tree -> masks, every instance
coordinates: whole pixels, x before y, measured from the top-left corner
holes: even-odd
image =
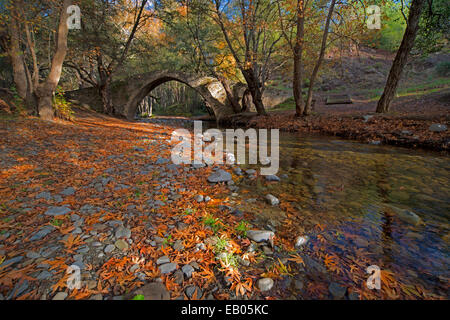
[[[47,120],[51,120],[54,114],[53,109],[53,96],[58,85],[62,71],[62,65],[66,55],[67,49],[67,45],[68,27],[67,23],[68,15],[67,11],[68,7],[72,5],[73,1],[67,0],[62,2],[50,0],[44,1],[38,1],[30,3],[19,0],[17,1],[9,1],[7,7],[10,14],[7,22],[7,26],[9,38],[5,45],[11,61],[14,75],[14,80],[18,93],[21,98],[25,99],[27,106],[35,110],[40,117]],[[41,25],[51,20],[57,18],[57,28],[55,32],[55,49],[52,57],[50,45],[48,51],[48,64],[45,69],[49,70],[42,83],[40,81],[40,70],[39,63],[35,48],[35,44],[34,31],[30,30],[37,20]],[[33,71],[31,74],[28,64],[32,65]],[[31,55],[31,63],[26,58]]]
[[[308,115],[311,111],[312,107],[312,95],[315,82],[318,72],[323,60],[327,43],[327,39],[329,31],[330,25],[331,20],[336,0],[332,0],[329,8],[328,13],[325,24],[319,56],[317,60],[311,75],[310,80],[307,98],[306,105],[304,112],[304,115]]]
[[[52,60],[49,74],[45,80],[37,86],[35,93],[37,101],[38,112],[40,117],[46,120],[52,120],[54,115],[53,104],[53,97],[61,76],[62,68],[67,51],[67,43],[68,27],[67,23],[68,15],[67,10],[69,6],[71,6],[73,1],[69,0],[64,0],[60,14],[60,18],[58,26],[56,46],[56,50]]]
[[[105,1],[88,0],[84,2],[84,11],[82,31],[74,40],[78,43],[78,49],[72,53],[70,58],[65,65],[77,72],[78,76],[83,82],[88,83],[96,87],[101,98],[103,106],[103,112],[109,114],[114,114],[114,108],[111,93],[111,85],[114,77],[124,65],[129,56],[133,41],[139,29],[146,20],[152,15],[145,11],[148,0],[133,1],[131,0],[114,2]],[[126,27],[131,26],[131,30]]]
[[[414,45],[414,41],[419,27],[419,23],[423,5],[426,0],[412,0],[411,6],[409,12],[406,29],[400,46],[397,52],[390,70],[383,93],[377,105],[376,112],[379,113],[384,113],[389,111],[390,104],[395,95],[401,75],[405,65],[406,65],[408,56],[411,50]]]
[[[265,88],[265,84],[274,68],[272,64],[272,56],[276,50],[282,36],[273,30],[276,25],[276,10],[274,1],[264,0],[239,0],[235,1],[217,0],[213,0],[214,8],[214,13],[213,17],[215,21],[219,26],[222,32],[224,40],[245,80],[258,114],[263,115],[267,115],[263,104],[262,97]]]
[[[277,3],[281,29],[284,38],[292,52],[293,60],[293,93],[295,104],[296,116],[300,116],[303,115],[304,109],[304,103],[302,95],[303,79],[303,73],[304,69],[303,62],[304,40],[305,32],[305,11],[308,4],[309,0],[294,0],[295,8],[290,8],[290,3],[278,0]],[[289,16],[291,11],[295,13],[294,23],[291,22]],[[292,37],[293,29],[295,29],[295,38]]]

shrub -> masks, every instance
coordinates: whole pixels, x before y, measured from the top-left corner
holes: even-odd
[[[444,61],[446,62],[441,62],[438,64],[437,65],[435,69],[438,76],[442,76],[445,77],[450,76],[450,61]]]
[[[54,98],[53,105],[55,111],[55,115],[60,118],[66,120],[73,120],[73,115],[72,104],[65,99],[64,95],[64,91],[59,87],[58,87]]]

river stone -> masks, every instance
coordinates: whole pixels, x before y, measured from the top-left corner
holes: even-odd
[[[341,299],[345,296],[347,289],[346,287],[334,282],[332,282],[329,286],[329,288],[328,288],[334,299]]]
[[[186,288],[185,292],[187,296],[191,299],[193,297],[195,292],[195,298],[199,299],[200,298],[202,297],[203,293],[201,289],[199,287],[195,286],[190,286]]]
[[[182,251],[184,248],[183,241],[181,240],[177,240],[173,245],[173,249],[176,251]]]
[[[416,226],[423,223],[422,219],[416,214],[414,212],[399,208],[396,207],[391,205],[386,205],[387,209],[392,209],[388,211],[395,213],[396,216],[401,220],[405,222],[410,223]]]
[[[248,231],[247,232],[247,237],[252,240],[256,242],[261,242],[268,241],[274,237],[275,236],[274,232],[265,230],[250,230]]]
[[[97,294],[92,296],[88,299],[91,300],[103,300],[103,298],[102,294]]]
[[[163,256],[159,258],[158,258],[156,262],[158,266],[159,265],[164,264],[166,263],[169,263],[170,261],[169,257],[167,256]]]
[[[160,158],[162,157],[158,158],[156,162],[154,163],[157,165],[165,164],[169,163],[170,160],[165,158]]]
[[[44,226],[38,231],[30,238],[30,241],[35,241],[43,239],[46,235],[50,234],[55,228],[52,226]]]
[[[274,196],[270,194],[267,194],[265,197],[266,200],[270,205],[275,206],[279,204],[279,199]]]
[[[430,124],[429,130],[433,132],[443,132],[447,130],[447,126],[442,124],[432,124],[431,126]]]
[[[1,264],[0,263],[0,268],[3,268],[7,266],[11,266],[17,263],[18,263],[23,260],[23,256],[16,256],[16,257],[9,259],[5,261]]]
[[[72,210],[67,207],[63,206],[59,207],[53,206],[49,208],[48,208],[46,212],[43,214],[53,216],[64,215],[70,213],[71,211]]]
[[[232,180],[232,177],[230,173],[224,170],[220,169],[213,173],[208,177],[208,182],[214,183],[225,182]]]
[[[204,199],[203,195],[199,195],[195,196],[194,200],[195,198],[195,202],[196,201],[199,203],[204,201]]]
[[[37,252],[33,251],[29,251],[28,253],[27,251],[26,257],[30,259],[36,259],[41,257],[41,255]]]
[[[36,278],[36,279],[41,280],[46,280],[52,277],[52,273],[51,273],[48,271],[45,270],[41,272]]]
[[[104,252],[108,254],[109,253],[113,252],[115,248],[115,245],[111,244],[110,244],[106,246],[104,250]]]
[[[166,263],[159,266],[159,270],[161,274],[166,274],[171,273],[176,270],[177,266],[177,264],[173,263]]]
[[[193,272],[194,272],[194,268],[190,265],[184,265],[182,268],[182,270],[184,274],[187,278],[190,278],[191,277]]]
[[[120,239],[115,242],[115,245],[119,250],[124,251],[128,250],[129,245],[128,244],[127,242],[121,239]]]
[[[61,192],[59,193],[62,195],[68,196],[76,194],[75,193],[75,189],[73,187],[69,187],[65,189]]]
[[[52,300],[65,300],[68,295],[67,293],[63,292],[59,292],[57,293],[56,293]]]
[[[233,171],[236,175],[241,176],[243,173],[240,167],[235,167],[234,166]]]
[[[263,291],[268,291],[273,288],[274,283],[273,279],[269,278],[261,278],[263,279],[259,279],[256,284],[260,291],[265,292]]]
[[[145,285],[134,292],[134,296],[138,295],[142,295],[144,296],[144,300],[170,300],[170,294],[162,283],[158,282],[154,282]]]
[[[121,226],[117,228],[115,234],[116,239],[125,238],[130,238],[131,234],[131,230],[122,226]]]
[[[52,197],[50,193],[45,191],[40,193],[36,196],[36,199],[44,199],[48,201],[52,199]]]
[[[174,282],[180,285],[183,283],[184,279],[184,275],[182,270],[178,270],[173,274]]]

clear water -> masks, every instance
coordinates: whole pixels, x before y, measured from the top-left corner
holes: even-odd
[[[343,272],[341,277],[350,281],[349,265],[361,258],[361,266],[375,264],[394,273],[396,279],[406,286],[418,286],[435,298],[440,297],[448,298],[450,219],[450,166],[449,157],[436,153],[385,146],[376,146],[326,137],[307,137],[295,134],[280,133],[280,170],[278,175],[287,174],[287,178],[278,183],[267,183],[260,179],[250,182],[244,181],[241,188],[249,190],[250,196],[261,197],[268,192],[278,196],[282,202],[289,202],[295,213],[286,216],[276,209],[266,212],[266,216],[280,222],[277,228],[281,233],[288,224],[287,233],[312,235],[308,248],[314,251],[320,248],[341,258]],[[408,211],[417,215],[421,221],[409,219]],[[324,236],[325,240],[318,241],[317,234]],[[318,225],[324,228],[322,232],[317,232]],[[285,222],[293,220],[290,224]]]

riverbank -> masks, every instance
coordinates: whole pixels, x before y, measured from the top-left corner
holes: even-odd
[[[396,99],[392,105],[392,112],[388,114],[375,114],[376,101],[368,101],[362,98],[355,97],[353,104],[347,105],[325,105],[325,95],[318,97],[313,114],[305,118],[296,118],[293,109],[269,112],[269,116],[259,116],[253,113],[237,115],[223,119],[224,124],[236,127],[274,129],[289,132],[314,133],[350,139],[372,144],[384,144],[401,146],[411,148],[420,148],[438,151],[448,152],[450,147],[450,133],[448,129],[450,125],[450,90],[443,91],[422,96],[406,96]]]

